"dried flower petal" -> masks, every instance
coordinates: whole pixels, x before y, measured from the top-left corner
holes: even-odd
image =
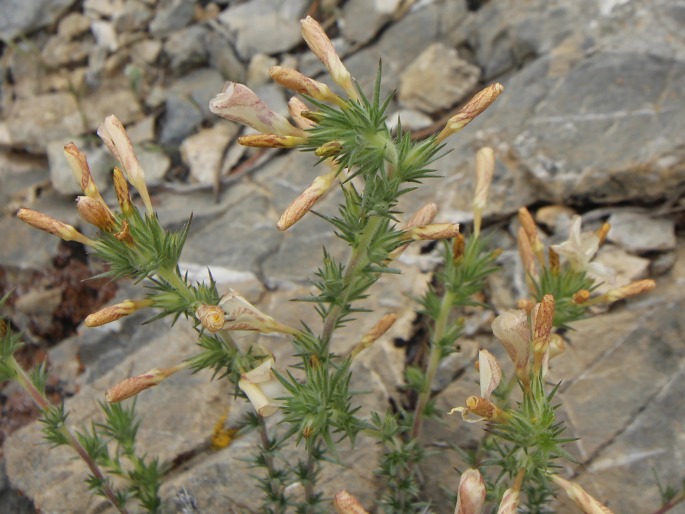
[[[239,388],[245,393],[255,409],[260,416],[265,417],[272,415],[278,410],[279,405],[275,398],[282,395],[284,391],[283,387],[276,377],[273,371],[274,358],[268,358],[255,368],[247,372],[242,374],[239,383]]]
[[[115,230],[116,226],[116,220],[110,210],[104,204],[99,201],[87,196],[79,196],[77,199],[77,209],[82,219],[89,223],[106,232],[111,232]]]
[[[225,324],[225,311],[219,306],[202,304],[196,310],[196,315],[204,328],[211,332],[217,332],[223,328]]]
[[[152,300],[147,299],[145,300],[127,300],[111,306],[106,307],[86,317],[85,321],[85,325],[89,327],[96,327],[115,321],[131,314],[141,309],[152,305]]]
[[[494,173],[495,162],[494,151],[489,147],[483,147],[476,153],[476,184],[472,206],[474,217],[474,234],[479,235],[482,221],[482,215],[487,203],[487,198]]]
[[[330,102],[340,106],[345,106],[345,101],[337,95],[331,91],[329,87],[325,84],[308,77],[293,69],[274,66],[269,69],[269,74],[274,81],[288,89],[324,102]]]

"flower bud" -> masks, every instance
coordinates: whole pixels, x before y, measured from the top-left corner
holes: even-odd
[[[453,223],[439,223],[435,224],[432,224],[415,227],[408,231],[412,240],[433,240],[450,239],[456,237],[459,233],[459,224]]]
[[[477,469],[469,469],[461,475],[458,492],[457,501],[454,514],[480,514],[485,501],[486,493],[485,485],[482,477]]]
[[[534,360],[534,370],[538,373],[542,368],[542,364],[544,356],[547,352],[553,327],[555,308],[555,301],[552,295],[546,294],[540,303],[536,305],[531,314]]]
[[[390,313],[383,316],[369,332],[367,332],[361,340],[353,349],[350,356],[353,358],[370,346],[390,328],[395,322],[397,318],[396,314]]]
[[[64,146],[64,154],[75,178],[81,189],[88,197],[99,201],[105,203],[93,179],[85,154],[79,150],[75,144],[72,142]]]
[[[85,325],[89,327],[97,327],[118,320],[131,314],[141,309],[152,305],[152,300],[147,299],[145,300],[126,300],[118,304],[106,307],[86,317],[85,321]]]
[[[113,179],[116,195],[123,215],[127,218],[131,216],[134,210],[133,204],[132,204],[129,191],[128,183],[122,171],[116,166],[113,171]]]
[[[75,241],[88,246],[94,246],[95,242],[79,232],[72,226],[68,225],[40,212],[24,208],[20,208],[16,215],[22,221],[34,227],[59,237],[65,241]]]
[[[115,230],[116,226],[116,220],[110,210],[101,202],[87,196],[79,196],[77,199],[77,209],[82,219],[87,222],[106,232],[111,232]]]
[[[217,332],[223,328],[225,324],[225,313],[223,309],[216,305],[210,305],[202,304],[196,310],[196,315],[204,328],[211,332]]]
[[[290,136],[284,136],[272,134],[253,134],[251,135],[242,136],[237,139],[238,143],[244,146],[260,148],[293,148],[304,144],[308,140],[304,137]]]
[[[558,275],[560,268],[560,261],[559,254],[550,246],[548,249],[548,255],[549,269],[553,274]]]
[[[318,157],[333,157],[339,154],[343,149],[343,147],[341,143],[337,141],[331,141],[322,145],[315,149],[314,154]]]
[[[611,225],[608,223],[604,223],[596,232],[596,234],[598,238],[598,245],[601,246],[605,243],[606,239],[611,228]]]
[[[277,224],[278,230],[282,231],[291,227],[305,215],[313,206],[317,202],[328,192],[333,184],[338,173],[337,169],[332,169],[331,171],[323,175],[317,177],[308,188],[299,195],[286,209],[280,218]]]
[[[430,202],[429,203],[420,208],[405,224],[405,231],[415,227],[428,225],[434,220],[437,214],[438,210],[437,204]],[[389,260],[394,260],[406,250],[409,245],[409,242],[393,250],[389,256]]]
[[[331,91],[329,87],[325,84],[308,77],[293,69],[274,66],[269,69],[269,74],[274,81],[286,88],[301,94],[306,95],[320,101],[333,103],[341,107],[345,105],[345,101],[337,95]]]
[[[295,123],[299,128],[305,130],[311,128],[313,128],[316,124],[312,121],[302,116],[302,112],[308,111],[308,106],[297,97],[292,97],[288,102],[288,106],[289,112]]]
[[[304,137],[306,133],[290,124],[286,118],[274,112],[248,87],[238,83],[226,82],[221,93],[210,101],[209,108],[211,112],[226,119],[251,127],[263,134],[273,134],[287,136]]]
[[[532,216],[526,207],[521,207],[518,212],[519,221],[530,243],[533,252],[541,262],[544,249],[544,246],[540,240],[537,226]]]
[[[524,269],[526,273],[526,279],[530,286],[531,281],[538,277],[538,273],[536,263],[536,259],[529,239],[523,227],[519,227],[517,234],[517,240],[519,255]]]
[[[654,280],[649,279],[645,279],[630,283],[624,286],[611,290],[604,295],[606,298],[607,303],[611,303],[647,292],[655,288],[656,284]]]
[[[574,294],[572,298],[573,303],[580,305],[581,305],[586,302],[590,299],[591,293],[589,290],[585,289],[581,289]]]
[[[504,89],[501,84],[495,83],[485,88],[478,93],[468,102],[452,117],[448,121],[444,129],[437,136],[436,142],[440,143],[449,136],[459,131],[484,111],[488,107],[489,107]]]
[[[338,514],[368,514],[356,498],[344,490],[339,492],[334,496],[333,503]]]
[[[324,30],[319,23],[308,15],[305,19],[301,20],[302,31],[302,35],[312,52],[319,58],[326,68],[334,81],[343,89],[350,99],[354,100],[358,100],[358,93],[353,83],[350,73],[343,64]]]
[[[494,173],[495,159],[493,149],[488,147],[483,147],[476,153],[476,185],[472,207],[474,215],[474,234],[478,235],[480,232],[483,212],[487,204],[487,197]]]
[[[550,478],[555,484],[562,488],[571,500],[586,514],[613,514],[612,511],[591,496],[578,484],[566,480],[557,475],[552,475]]]
[[[520,501],[520,491],[513,488],[508,488],[504,493],[501,501],[496,514],[517,514]]]
[[[158,384],[168,377],[187,366],[185,363],[175,367],[162,369],[156,368],[150,370],[140,375],[126,379],[109,389],[105,394],[106,400],[110,403],[116,403],[132,397],[145,390]]]

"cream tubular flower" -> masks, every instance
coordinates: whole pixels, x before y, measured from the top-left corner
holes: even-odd
[[[105,120],[98,129],[97,133],[101,138],[110,151],[121,164],[125,170],[128,180],[136,189],[140,195],[146,208],[147,212],[150,216],[154,215],[154,212],[145,181],[144,172],[135,154],[132,143],[125,130],[124,126],[116,116],[110,115]]]
[[[461,475],[458,492],[457,501],[455,508],[454,514],[480,514],[485,501],[486,493],[485,485],[482,476],[478,470],[473,468],[467,470]]]
[[[486,350],[480,350],[478,359],[481,392],[481,396],[471,396],[466,399],[465,407],[457,407],[450,410],[449,414],[460,412],[463,420],[469,423],[473,423],[486,420],[496,421],[504,419],[507,414],[490,401],[490,396],[501,380],[501,370],[493,355]],[[470,417],[474,415],[477,417]]]
[[[501,370],[494,356],[488,350],[479,350],[478,360],[480,376],[480,387],[481,397],[489,399],[492,393],[500,383],[502,375]]]
[[[301,20],[302,35],[309,47],[325,66],[334,81],[343,89],[350,99],[356,101],[359,97],[351,76],[349,72],[343,64],[329,39],[321,25],[308,15],[305,19]]]
[[[612,511],[598,501],[586,492],[580,485],[566,480],[557,475],[552,475],[550,478],[554,483],[564,490],[570,499],[586,514],[613,514]]]
[[[295,224],[330,190],[338,173],[338,169],[332,169],[329,172],[323,175],[316,177],[312,184],[303,191],[286,209],[277,223],[277,227],[279,231],[283,231],[289,228]]]
[[[590,262],[593,259],[599,248],[600,238],[595,232],[581,233],[582,218],[579,216],[574,216],[572,222],[568,239],[560,244],[551,246],[558,254],[566,258],[574,270],[587,272],[590,276],[597,279],[611,282],[614,277],[614,271],[598,263]]]
[[[513,488],[508,488],[504,493],[501,501],[496,514],[517,514],[520,501],[520,491]]]
[[[231,290],[227,294],[223,296],[219,304],[226,314],[226,318],[223,330],[242,331],[255,331],[266,334],[276,332],[294,335],[300,333],[297,330],[282,324],[276,321],[271,317],[262,312],[235,291]]]
[[[529,363],[531,343],[531,334],[528,321],[528,316],[525,310],[506,310],[494,319],[491,325],[492,330],[495,336],[501,343],[514,364],[518,374],[520,370],[526,375]]]
[[[260,416],[265,417],[272,415],[278,410],[279,406],[275,398],[283,394],[284,390],[273,371],[274,358],[269,357],[257,367],[247,372],[242,374],[238,384],[240,389],[245,393],[255,409]]]
[[[284,117],[270,109],[254,92],[244,85],[227,81],[221,93],[212,99],[208,105],[211,112],[226,119],[251,127],[263,134],[273,134],[283,136],[306,137],[305,132],[294,126]]]
[[[36,228],[57,236],[66,241],[75,241],[88,246],[95,246],[95,242],[86,236],[77,231],[73,226],[63,223],[47,215],[31,209],[21,208],[16,215],[22,221]]]

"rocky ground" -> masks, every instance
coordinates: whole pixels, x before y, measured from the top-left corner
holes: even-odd
[[[0,144],[0,292],[16,290],[7,312],[30,344],[22,356],[27,366],[47,357],[51,367],[50,395],[66,398],[72,424],[91,419],[106,387],[131,374],[176,363],[191,353],[194,337],[183,322],[169,330],[163,321],[141,327],[138,315],[96,330],[79,325],[86,314],[105,304],[135,295],[135,285],[82,281],[98,267],[81,248],[28,228],[12,216],[23,205],[78,225],[73,199],[78,190],[62,157],[62,146],[73,139],[83,148],[102,189],[112,162],[92,134],[105,116],[113,112],[128,126],[152,189],[154,205],[165,225],[178,226],[193,212],[193,226],[182,259],[184,267],[200,278],[208,265],[222,287],[232,286],[281,319],[315,320],[312,312],[287,300],[308,290],[307,278],[318,265],[322,244],[333,252],[343,250],[320,220],[310,216],[284,235],[274,229],[282,209],[315,177],[311,156],[294,153],[249,152],[235,144],[240,128],[210,115],[207,104],[227,80],[246,82],[275,110],[285,111],[287,93],[267,81],[269,65],[295,66],[308,75],[322,72],[317,60],[303,50],[298,20],[308,13],[325,22],[352,74],[367,91],[382,58],[385,93],[398,90],[389,110],[417,135],[435,132],[454,109],[483,85],[498,80],[506,89],[494,106],[451,142],[451,154],[436,164],[444,179],[429,182],[411,202],[437,201],[441,220],[469,223],[475,150],[486,144],[496,149],[497,167],[487,218],[508,273],[490,284],[489,299],[498,310],[512,307],[524,291],[514,238],[516,209],[527,204],[554,242],[565,238],[571,213],[579,212],[590,229],[608,219],[613,228],[599,259],[617,269],[619,282],[652,276],[659,286],[653,292],[576,325],[567,354],[555,361],[552,376],[561,382],[562,415],[579,441],[568,447],[580,463],[568,465],[568,473],[618,513],[654,512],[659,505],[654,470],[666,481],[678,484],[685,468],[685,260],[685,200],[685,0],[529,0],[363,1],[252,0],[240,1],[142,0],[5,0],[0,3],[2,54]],[[169,469],[162,492],[167,510],[174,512],[178,493],[184,489],[195,498],[198,512],[251,512],[257,503],[243,458],[254,443],[249,435],[218,451],[209,445],[213,429],[232,404],[225,384],[200,374],[176,376],[140,397],[141,445]],[[65,450],[43,446],[33,407],[12,384],[1,391],[0,512],[109,512],[84,491],[84,466]],[[363,398],[365,408],[385,409],[390,398],[397,399],[408,342],[416,336],[415,313],[405,293],[421,290],[435,265],[434,255],[416,248],[399,263],[406,274],[377,286],[371,307],[401,316],[389,336],[361,355],[357,388],[375,392]],[[476,312],[469,318],[467,340],[441,371],[437,385],[438,405],[448,410],[473,392],[475,377],[471,364],[477,347],[497,348],[488,330],[493,313]],[[327,470],[324,479],[329,492],[345,486],[370,507],[377,495],[373,472],[378,449],[363,439],[342,470]],[[451,512],[440,486],[456,489],[458,461],[440,451],[425,464],[425,490],[438,512]],[[440,448],[451,442],[467,447],[479,437],[481,428],[452,419],[425,429],[426,442]],[[264,342],[278,354],[285,345],[273,337]],[[331,196],[320,208],[333,210],[336,198]],[[573,511],[562,501],[558,512]]]

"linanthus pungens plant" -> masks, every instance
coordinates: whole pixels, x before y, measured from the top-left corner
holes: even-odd
[[[257,429],[260,439],[251,463],[264,471],[254,479],[262,492],[261,508],[266,512],[324,512],[328,510],[317,482],[323,461],[339,461],[338,444],[364,434],[375,438],[384,449],[377,473],[387,487],[379,506],[384,512],[401,513],[431,508],[423,495],[418,465],[427,454],[419,439],[425,419],[442,416],[433,403],[434,378],[441,361],[456,349],[462,331],[461,308],[478,306],[488,276],[497,270],[496,255],[480,231],[494,169],[494,152],[488,147],[477,151],[472,233],[466,238],[454,223],[434,223],[438,208],[431,203],[418,210],[403,226],[397,201],[435,175],[430,164],[442,155],[442,141],[461,130],[491,104],[503,90],[500,84],[489,85],[464,105],[437,135],[416,142],[400,127],[395,135],[385,125],[385,111],[392,97],[380,99],[380,67],[373,94],[368,98],[344,66],[321,26],[310,17],[302,21],[302,36],[344,94],[340,96],[328,86],[297,71],[276,66],[270,70],[273,80],[305,97],[288,102],[292,122],[269,109],[247,86],[229,82],[210,103],[212,113],[253,128],[259,133],[239,137],[242,145],[270,148],[298,148],[315,154],[326,169],[286,208],[276,227],[287,231],[336,186],[344,197],[336,214],[314,213],[329,222],[336,236],[348,244],[349,254],[344,262],[326,250],[313,280],[313,294],[297,299],[312,304],[322,321],[319,328],[278,321],[255,307],[236,291],[220,294],[213,279],[191,283],[178,264],[191,221],[178,231],[167,231],[157,218],[142,170],[122,123],[110,115],[97,132],[121,165],[112,174],[119,209],[110,209],[95,186],[84,154],[73,144],[65,146],[65,155],[84,193],[76,204],[81,217],[100,231],[92,240],[70,226],[26,208],[16,214],[23,221],[67,240],[81,243],[110,266],[102,275],[117,280],[126,277],[142,283],[146,295],[110,306],[88,316],[86,326],[100,326],[144,309],[156,311],[151,320],[188,318],[197,330],[198,352],[173,367],[152,369],[113,386],[106,394],[105,421],[74,437],[67,428],[65,408],[50,406],[40,391],[46,377],[44,367],[29,376],[13,360],[20,338],[3,322],[0,368],[4,378],[16,378],[41,408],[49,442],[71,445],[92,470],[89,485],[123,512],[131,495],[149,512],[160,508],[157,488],[163,471],[154,459],[149,465],[135,455],[133,443],[138,426],[131,409],[122,409],[118,403],[158,384],[184,369],[209,369],[232,384],[235,395],[252,403],[255,411],[245,419],[241,433]],[[550,249],[548,262],[531,216],[522,209],[519,246],[532,296],[517,310],[504,312],[493,322],[493,331],[515,364],[515,375],[506,390],[497,389],[503,375],[493,355],[485,349],[479,353],[481,392],[456,409],[468,420],[487,421],[489,434],[484,444],[494,466],[501,470],[494,482],[474,469],[462,474],[456,513],[478,513],[486,499],[500,504],[498,512],[515,512],[523,495],[532,511],[546,503],[553,482],[568,491],[570,486],[556,474],[556,459],[570,457],[563,449],[562,424],[556,420],[552,403],[556,389],[545,382],[549,359],[563,350],[563,340],[554,331],[586,315],[588,307],[617,300],[653,287],[648,280],[593,297],[598,282],[592,274],[604,271],[590,262],[604,236],[582,234],[576,220],[569,241]],[[370,287],[385,274],[399,272],[392,265],[411,242],[441,240],[444,264],[426,294],[418,300],[423,316],[432,321],[425,361],[407,368],[404,387],[411,400],[385,412],[360,413],[350,387],[353,360],[391,327],[395,315],[385,315],[341,355],[330,350],[333,333],[366,311],[359,302],[368,296]],[[299,363],[292,368],[280,369],[269,349],[234,338],[235,331],[276,332],[288,337]],[[355,498],[343,490],[334,497],[334,507],[341,513],[366,512]],[[115,492],[100,467],[129,479],[130,488]],[[291,444],[304,446],[303,457],[295,463],[282,459],[283,451]],[[519,383],[523,399],[514,406],[509,398],[514,384]],[[132,201],[129,185],[134,187],[144,206],[142,213]],[[267,424],[265,417],[280,413],[278,424]],[[118,443],[114,456],[108,452],[107,440]],[[513,481],[507,491],[501,490],[506,479]],[[474,458],[473,467],[487,464]]]

